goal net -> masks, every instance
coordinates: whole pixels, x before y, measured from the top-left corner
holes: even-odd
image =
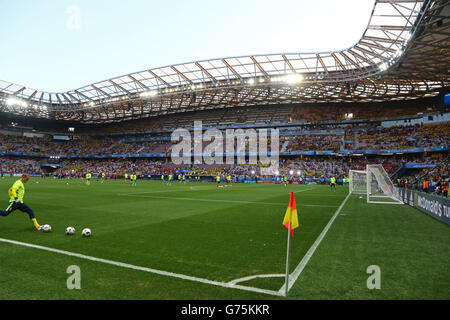
[[[394,196],[394,186],[387,173],[381,164],[377,164],[373,165],[366,165],[366,176],[367,174],[366,185],[367,203],[392,204],[403,204],[403,202],[398,199]]]
[[[366,194],[367,182],[366,183],[367,175],[366,171],[362,170],[350,170],[349,173],[349,193],[358,194]]]

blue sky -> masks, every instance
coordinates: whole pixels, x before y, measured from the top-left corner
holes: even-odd
[[[369,19],[375,0],[228,0],[224,1],[210,0],[166,0],[162,1],[142,0],[107,1],[99,0],[0,0],[0,79],[18,83],[44,91],[61,92],[78,88],[91,83],[129,73],[174,64],[214,58],[258,54],[293,52],[311,52],[330,51],[349,47],[359,40]]]

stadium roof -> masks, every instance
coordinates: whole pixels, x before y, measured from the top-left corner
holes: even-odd
[[[59,93],[45,92],[22,85],[0,80],[0,111],[35,117],[86,122],[108,122],[189,111],[241,106],[295,103],[368,102],[411,99],[434,96],[449,88],[450,57],[448,52],[450,31],[449,6],[447,0],[377,0],[366,29],[361,38],[356,44],[344,50],[312,53],[287,53],[233,57],[190,62],[162,67],[128,74],[88,85],[77,89]]]

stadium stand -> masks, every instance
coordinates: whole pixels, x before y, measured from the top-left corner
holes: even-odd
[[[387,127],[383,126],[383,122],[363,121],[356,124],[348,124],[345,120],[313,126],[292,124],[282,114],[256,113],[241,123],[242,116],[250,113],[246,107],[238,112],[231,112],[227,109],[215,111],[202,112],[202,124],[204,129],[214,125],[232,125],[241,124],[244,129],[252,128],[255,123],[271,123],[275,117],[286,122],[275,127],[280,131],[279,148],[281,153],[278,174],[293,181],[305,183],[313,182],[326,183],[330,176],[336,176],[339,182],[346,177],[350,169],[363,170],[367,164],[381,163],[395,181],[420,189],[424,179],[431,181],[431,192],[441,192],[434,186],[448,178],[450,138],[448,134],[450,123],[446,122],[407,124]],[[34,131],[34,136],[25,135],[27,131],[18,132],[4,127],[0,134],[1,169],[2,174],[27,172],[39,175],[45,174],[57,177],[83,177],[87,172],[96,173],[106,172],[108,178],[121,178],[126,172],[134,172],[141,176],[152,176],[183,171],[189,175],[212,176],[230,174],[238,181],[260,176],[261,165],[176,165],[170,162],[171,142],[169,133],[179,126],[190,129],[198,115],[194,113],[186,117],[169,117],[143,121],[139,127],[125,121],[122,126],[116,125],[95,134],[82,133],[67,141],[54,140],[52,134]],[[399,170],[407,163],[424,163],[430,166],[419,170]],[[314,112],[308,115],[304,112],[302,120],[318,120]],[[336,116],[330,107],[325,114],[327,121]],[[417,109],[408,110],[403,107],[401,115],[415,112]],[[50,163],[49,156],[58,158],[57,163]],[[357,153],[371,150],[376,153],[372,155]],[[293,106],[286,109],[286,114],[292,113]],[[397,152],[392,154],[382,153],[393,149]],[[431,148],[437,148],[436,152],[426,152]],[[203,150],[208,143],[204,141],[202,146]],[[350,155],[344,153],[350,150],[354,153]],[[301,112],[311,111],[308,107]],[[297,120],[301,113],[295,113]],[[128,131],[133,126],[134,132]],[[246,151],[250,151],[247,144]]]

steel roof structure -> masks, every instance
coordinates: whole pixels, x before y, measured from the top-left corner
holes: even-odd
[[[376,0],[368,25],[359,41],[349,48],[330,52],[306,53],[287,53],[220,58],[173,65],[132,73],[88,85],[71,91],[56,93],[39,91],[26,86],[0,80],[0,111],[34,117],[77,121],[85,123],[112,122],[190,111],[248,106],[296,103],[369,102],[414,99],[435,96],[450,87],[449,70],[450,6],[448,0]]]

